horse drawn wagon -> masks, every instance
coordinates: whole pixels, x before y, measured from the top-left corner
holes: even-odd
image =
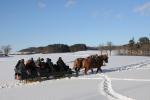
[[[56,64],[53,64],[51,61],[51,59],[47,58],[46,62],[44,62],[44,59],[39,59],[35,62],[32,57],[32,59],[28,60],[26,64],[24,63],[24,59],[18,61],[18,62],[15,68],[15,79],[19,80],[34,81],[39,81],[43,79],[47,79],[54,78],[54,79],[62,77],[70,77],[74,75],[74,73],[76,73],[76,76],[80,75],[78,74],[80,70],[80,69],[84,69],[84,73],[87,74],[87,71],[90,70],[91,70],[93,74],[93,68],[97,68],[97,69],[96,73],[100,72],[98,71],[102,72],[101,66],[105,65],[102,63],[108,63],[108,56],[106,55],[99,55],[101,56],[95,55],[90,56],[85,58],[79,58],[75,59],[74,63],[74,67],[72,68],[76,71],[75,72],[71,69],[64,63],[61,57],[60,56]]]

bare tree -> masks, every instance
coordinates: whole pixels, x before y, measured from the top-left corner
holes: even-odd
[[[112,48],[112,42],[107,42],[107,44],[110,56],[111,56]]]
[[[99,45],[99,49],[101,53],[102,56],[104,49],[105,49],[103,44],[101,44]]]
[[[134,50],[135,42],[134,38],[133,37],[130,41],[129,39],[129,43],[128,47],[129,45],[129,50],[130,50],[129,54],[132,55]]]
[[[5,45],[7,46],[2,46],[1,48],[4,55],[7,56],[8,56],[9,52],[10,54],[11,49],[12,49],[10,45]]]

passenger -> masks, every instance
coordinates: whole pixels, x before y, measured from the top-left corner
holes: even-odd
[[[59,67],[61,71],[66,71],[66,65],[60,56],[57,62],[57,66]]]
[[[42,57],[40,60],[40,69],[45,69],[46,66],[45,65],[44,59]]]
[[[31,58],[31,63],[33,67],[34,70],[36,70],[36,66],[35,62],[33,58]]]
[[[26,68],[24,63],[24,59],[20,60],[20,62],[17,67],[17,71],[18,75],[21,79],[25,79],[27,77]]]
[[[49,72],[54,72],[54,65],[50,58],[47,58],[46,63],[49,68]]]
[[[32,57],[31,59],[28,60],[26,64],[26,67],[28,71],[28,74],[35,77],[37,74],[36,66],[34,61]]]
[[[16,65],[14,71],[15,69],[15,73],[18,73],[18,67],[21,61],[22,60],[19,60]]]

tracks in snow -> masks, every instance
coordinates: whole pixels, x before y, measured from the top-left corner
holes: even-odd
[[[140,69],[150,69],[150,66],[147,65],[150,65],[150,60],[147,60],[137,63],[124,66],[112,68],[111,67],[108,71],[112,72],[117,71],[118,72],[131,70]],[[107,72],[107,71],[106,70],[106,72]]]
[[[120,95],[122,94],[116,93],[112,88],[111,81],[110,77],[109,79],[108,76],[103,74],[102,77],[103,77],[103,81],[101,85],[101,90],[102,88],[101,92],[106,96],[107,96],[112,100],[135,100],[126,96]],[[147,65],[150,65],[150,61],[148,60],[145,61],[139,63],[133,64],[132,64],[124,66],[113,68],[109,69],[109,71],[113,71],[111,72],[116,71],[118,72],[130,70],[141,69],[146,69],[150,68],[150,66]],[[150,81],[150,80],[136,79],[126,79],[112,78],[113,81],[114,80],[121,80],[136,81]]]
[[[108,97],[112,100],[134,100],[134,99],[127,97],[115,92],[112,87],[111,82],[111,81],[106,75],[102,75],[103,79],[103,81],[100,88],[101,88],[101,91],[104,95]]]

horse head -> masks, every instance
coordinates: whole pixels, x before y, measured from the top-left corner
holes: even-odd
[[[108,63],[108,55],[102,55],[103,57],[104,62],[107,63]]]

